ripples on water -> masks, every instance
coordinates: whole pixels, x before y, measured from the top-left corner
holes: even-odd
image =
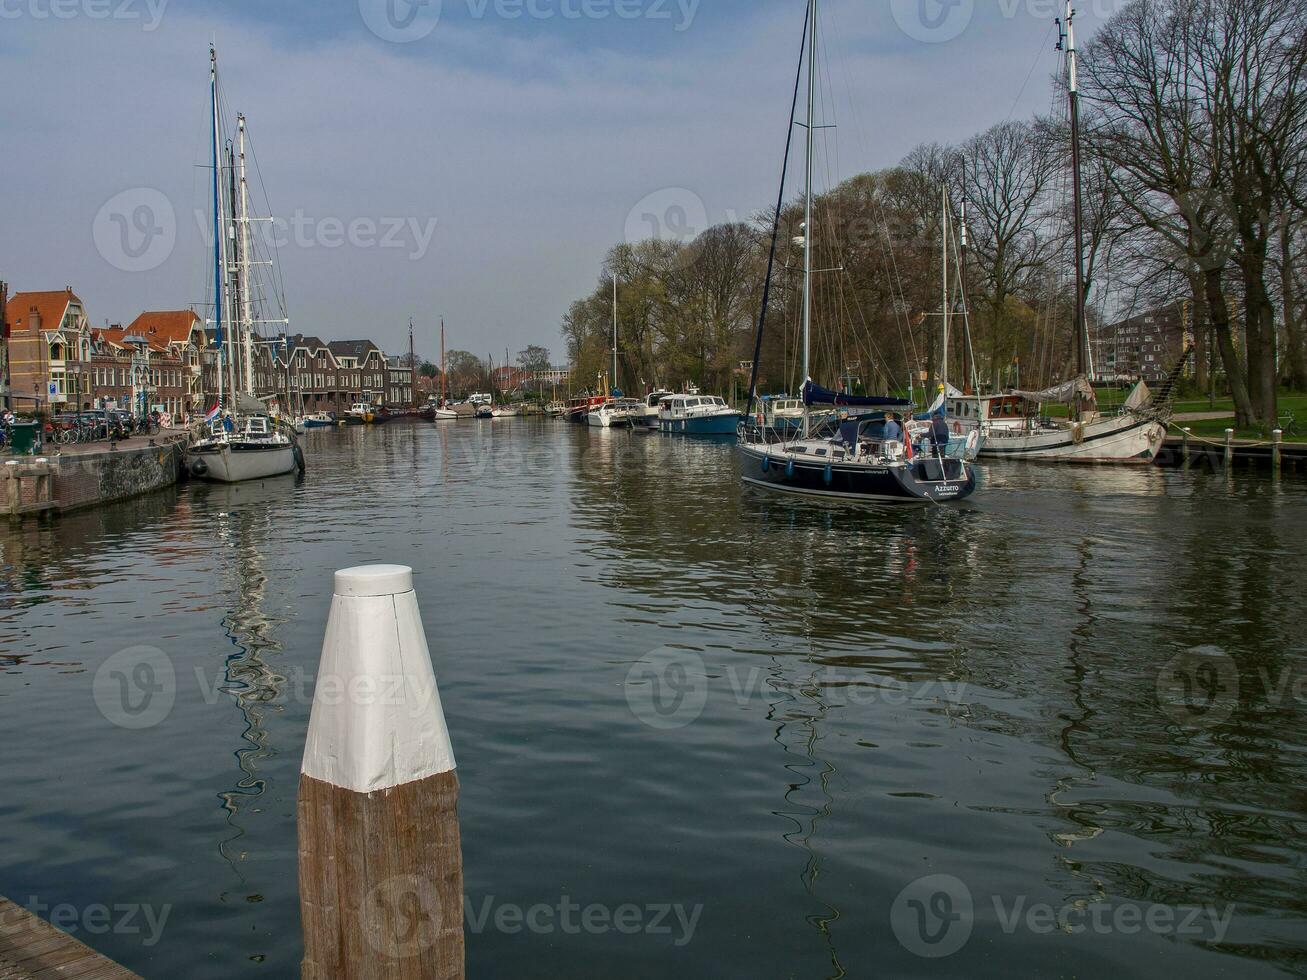
[[[293,807],[332,570],[379,559],[413,565],[459,763],[467,890],[474,911],[541,904],[701,906],[691,942],[670,916],[671,934],[471,932],[469,976],[891,976],[1130,975],[1249,976],[1307,972],[1304,768],[1307,672],[1301,628],[1307,512],[1302,482],[1170,472],[988,467],[983,492],[959,508],[849,510],[740,490],[730,446],[521,420],[312,433],[309,478],[230,488],[194,486],[50,523],[0,529],[1,820],[9,846],[0,861],[0,893],[23,902],[172,906],[159,943],[123,933],[81,937],[147,976],[295,975],[300,955]],[[165,650],[177,673],[176,703],[160,725],[133,731],[109,723],[91,698],[94,673],[112,653],[139,644]],[[952,875],[969,892],[975,911],[971,938],[947,959],[919,959],[899,941],[890,912],[905,886],[924,875]],[[1227,934],[1176,935],[1127,923],[1105,934],[1010,924],[1013,908],[1068,908],[1071,928],[1078,910],[1233,905]],[[1158,679],[1176,656],[1199,646],[1232,658],[1239,686],[1213,719],[1159,703]],[[647,726],[646,664],[669,657],[703,665],[703,710],[678,728]]]

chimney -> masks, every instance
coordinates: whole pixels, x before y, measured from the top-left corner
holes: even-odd
[[[37,307],[33,305],[29,309],[28,324],[29,330],[34,336],[39,335],[41,324],[41,317]]]

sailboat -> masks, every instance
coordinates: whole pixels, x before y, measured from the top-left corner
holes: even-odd
[[[254,394],[254,316],[250,280],[252,267],[248,190],[245,171],[246,143],[245,116],[238,115],[239,160],[235,162],[237,180],[230,195],[223,194],[222,138],[216,52],[210,47],[214,245],[214,338],[218,351],[218,400],[198,428],[185,452],[186,467],[193,477],[225,483],[234,483],[286,474],[304,468],[304,458],[293,429],[273,418]],[[227,249],[229,236],[235,250],[236,287],[232,287],[232,262]]]
[[[802,348],[802,414],[798,431],[769,429],[764,425],[741,425],[739,447],[742,479],[748,484],[772,490],[818,496],[836,501],[945,502],[960,500],[974,492],[977,482],[970,462],[946,456],[914,456],[912,444],[888,428],[890,409],[911,411],[912,405],[894,397],[855,396],[826,389],[813,382],[810,369],[814,222],[813,218],[814,140],[816,128],[818,0],[809,0],[804,32],[807,74],[806,152],[803,231]],[[759,322],[746,418],[752,415],[757,399],[758,367],[784,197],[784,192],[804,58],[800,59],[800,75],[796,79],[787,146]],[[868,410],[855,413],[841,411],[835,423],[825,422],[814,428],[811,408],[815,405]]]
[[[1155,460],[1163,444],[1171,409],[1153,398],[1146,384],[1140,381],[1115,416],[1100,413],[1095,392],[1087,376],[1089,343],[1085,307],[1083,226],[1081,183],[1078,78],[1073,4],[1068,0],[1057,49],[1066,51],[1072,150],[1076,302],[1075,317],[1076,377],[1041,391],[1018,390],[982,398],[979,407],[985,442],[980,451],[981,458],[1084,463],[1123,463],[1148,464]],[[1069,417],[1063,421],[1039,417],[1040,406],[1048,403],[1069,405]]]
[[[447,407],[446,368],[445,326],[442,316],[441,323],[441,392],[439,401],[434,410],[433,421],[444,421],[455,420],[459,418],[458,413]]]

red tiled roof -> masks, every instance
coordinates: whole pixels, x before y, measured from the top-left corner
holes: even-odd
[[[53,330],[59,327],[70,302],[82,302],[75,294],[67,290],[40,292],[21,292],[11,295],[6,308],[6,318],[12,330],[16,332],[26,330],[31,308],[35,307],[40,315],[42,330]]]
[[[168,348],[167,343],[156,336],[151,336],[130,328],[126,329],[118,328],[100,328],[93,331],[94,336],[103,341],[120,348],[130,346],[123,341],[130,336],[139,336],[146,338],[149,348],[156,352],[167,352]]]
[[[165,345],[172,343],[184,344],[188,342],[194,326],[204,326],[198,317],[192,310],[143,312],[131,323],[126,332],[139,334]]]

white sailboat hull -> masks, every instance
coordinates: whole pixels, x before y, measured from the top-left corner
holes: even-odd
[[[1123,415],[1093,421],[1080,426],[1033,432],[1016,432],[1000,427],[989,428],[979,453],[981,459],[1025,460],[1046,462],[1149,464],[1155,460],[1165,440],[1166,426],[1158,420],[1130,415]]]
[[[458,413],[452,410],[440,408],[435,410],[434,417],[435,421],[457,420],[459,417]]]
[[[293,472],[297,467],[292,444],[280,444],[272,447],[247,448],[226,446],[202,452],[188,452],[186,456],[187,467],[192,475],[197,478],[220,483],[235,483],[267,478]]]

